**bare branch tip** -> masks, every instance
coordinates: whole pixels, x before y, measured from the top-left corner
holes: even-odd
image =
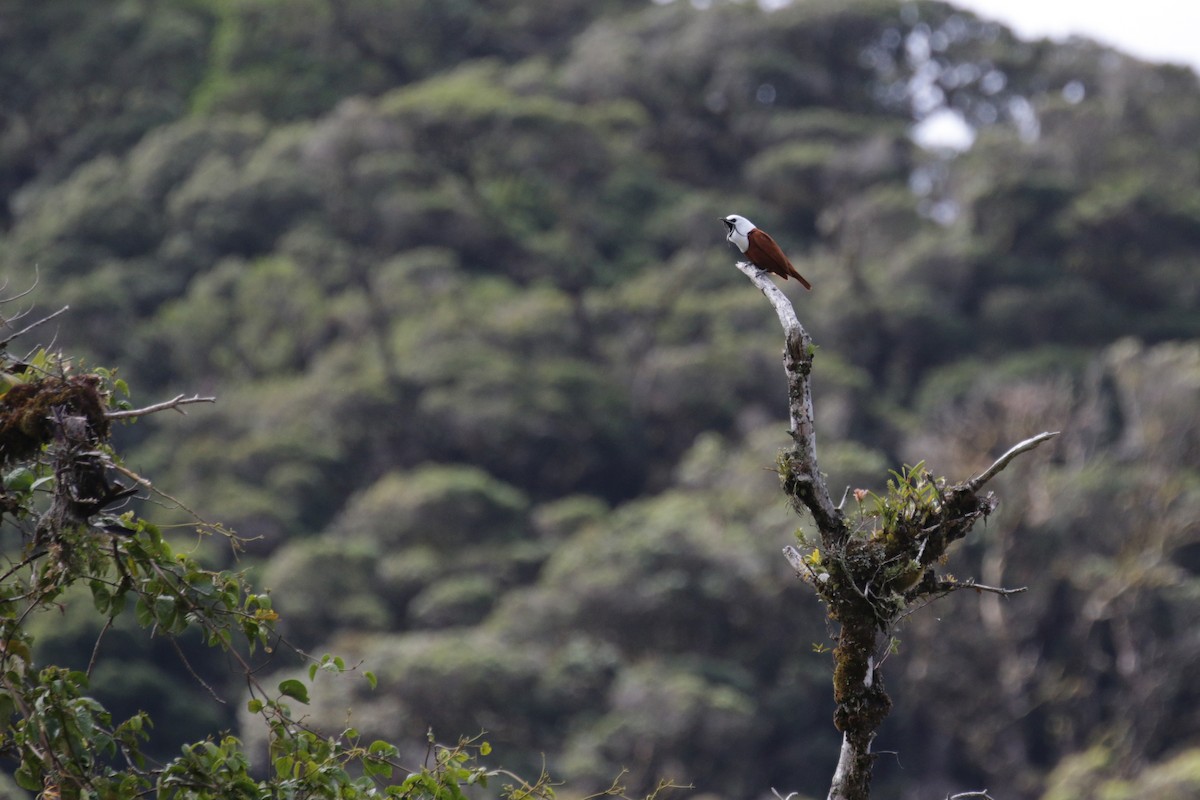
[[[1019,587],[1015,588],[997,587],[981,584],[972,580],[961,584],[957,587],[965,589],[969,588],[981,592],[987,592],[1003,596],[1008,596],[1028,591],[1028,587]]]
[[[109,419],[124,419],[140,417],[161,411],[173,409],[182,414],[187,414],[181,406],[198,403],[216,403],[216,397],[194,395],[190,397],[180,394],[170,400],[137,409],[127,409],[107,412],[105,416]]]
[[[1020,442],[1012,447],[995,461],[987,470],[968,481],[967,486],[972,492],[976,491],[1007,467],[1009,463],[1019,455],[1035,448],[1047,441],[1059,435],[1060,431],[1047,431],[1036,435]]]
[[[803,557],[795,547],[788,545],[781,550],[789,563],[798,573],[803,572],[805,566],[803,562]]]
[[[7,337],[0,341],[0,346],[7,345],[20,336],[49,321],[68,311],[70,307],[67,305],[52,313],[34,322],[20,330],[13,333]]]

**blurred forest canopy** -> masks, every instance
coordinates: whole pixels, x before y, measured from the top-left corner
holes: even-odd
[[[250,539],[248,560],[298,645],[363,659],[381,678],[374,694],[331,684],[314,718],[402,741],[487,731],[514,768],[549,766],[569,795],[605,788],[623,766],[633,792],[667,775],[718,797],[824,793],[837,752],[820,609],[778,553],[796,528],[771,471],[786,430],[778,328],[762,297],[735,270],[717,218],[736,210],[772,231],[816,287],[796,307],[820,347],[815,374],[818,437],[831,485],[880,489],[889,468],[923,459],[935,473],[965,477],[1013,442],[1049,427],[1064,435],[997,481],[1003,507],[954,557],[961,575],[1031,589],[1017,599],[958,597],[912,619],[887,671],[897,707],[877,742],[879,796],[922,799],[981,785],[1003,798],[1165,798],[1200,793],[1200,627],[1200,103],[1197,75],[1180,67],[1145,64],[1085,40],[1028,42],[942,2],[811,0],[766,13],[750,3],[623,0],[55,0],[9,0],[0,12],[0,272],[46,311],[68,304],[56,341],[94,363],[119,367],[141,400],[182,391],[218,394],[220,403],[165,426],[154,421],[118,431],[132,467]],[[111,676],[93,681],[114,711],[150,707],[169,739],[235,726],[167,648],[118,630]],[[86,663],[99,626],[70,606],[41,633],[42,657]],[[937,113],[959,115],[976,133],[966,151],[917,147],[912,126]]]

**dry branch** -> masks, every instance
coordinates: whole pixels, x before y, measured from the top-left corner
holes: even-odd
[[[104,414],[109,419],[123,419],[139,417],[166,410],[174,409],[183,414],[187,414],[180,406],[198,403],[216,403],[216,397],[204,397],[197,395],[190,397],[181,394],[170,400],[137,409],[109,411]]]
[[[1053,432],[1044,432],[1016,444],[1000,457],[984,472],[968,481],[966,485],[970,491],[975,492],[999,473],[1014,459],[1019,455],[1035,448],[1044,442],[1060,434],[1057,430]]]
[[[972,579],[943,585],[947,592],[966,589],[973,589],[979,592],[986,592],[996,594],[1002,596],[1008,596],[1028,591],[1028,587],[1004,588],[1006,587],[995,587],[978,583]]]
[[[35,265],[35,274],[33,282],[29,288],[14,295],[6,297],[0,296],[0,304],[11,302],[22,298],[30,294],[35,291],[40,281],[40,273]],[[7,276],[0,284],[0,293],[7,290],[9,282]]]
[[[747,262],[737,262],[737,266],[766,297],[775,310],[785,334],[784,368],[787,379],[790,427],[790,432],[796,447],[795,456],[788,464],[790,476],[795,482],[795,489],[788,489],[789,494],[800,499],[813,515],[822,533],[838,531],[834,536],[844,536],[845,526],[840,508],[834,504],[818,466],[813,405],[809,376],[811,372],[815,348],[810,336],[799,321],[791,303],[766,272]]]
[[[64,306],[58,310],[34,322],[22,329],[13,333],[4,339],[0,340],[0,347],[4,347],[20,336],[64,313],[69,310],[69,306]]]

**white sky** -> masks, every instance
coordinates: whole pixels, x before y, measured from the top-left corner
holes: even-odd
[[[950,0],[953,4],[1007,25],[1022,39],[1047,38],[1061,40],[1073,35],[1081,35],[1147,61],[1185,64],[1200,74],[1200,0]],[[947,148],[960,151],[971,148],[976,133],[958,112],[946,108],[934,112],[913,127],[913,141],[926,148]],[[1029,133],[1036,138],[1036,129]]]
[[[1148,61],[1187,64],[1200,73],[1200,2],[1196,0],[951,0],[954,4],[1005,24],[1023,38],[1047,37],[1061,39],[1073,34],[1080,34]]]

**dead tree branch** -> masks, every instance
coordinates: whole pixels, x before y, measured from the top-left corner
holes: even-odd
[[[36,266],[35,269],[35,274],[33,282],[29,288],[14,295],[7,297],[0,296],[0,304],[11,302],[22,298],[30,294],[35,291],[40,281],[40,274]],[[9,281],[6,277],[0,284],[0,293],[7,291]]]
[[[999,458],[984,472],[968,481],[966,485],[973,493],[977,491],[1006,467],[1013,460],[1019,455],[1035,448],[1041,444],[1059,435],[1058,431],[1045,432],[1029,438],[1013,446]]]
[[[737,266],[765,296],[775,309],[785,335],[784,367],[787,378],[790,430],[795,447],[792,451],[793,457],[786,466],[781,464],[785,484],[790,478],[794,483],[794,490],[784,487],[790,496],[799,500],[813,515],[823,536],[828,532],[839,538],[844,538],[846,529],[842,512],[833,502],[818,466],[812,395],[809,379],[816,347],[798,319],[790,301],[767,274],[748,262],[738,262]]]
[[[4,347],[17,338],[35,328],[53,319],[69,310],[69,306],[64,306],[58,310],[34,322],[22,329],[13,333],[0,341],[0,347]]]
[[[106,412],[105,416],[109,419],[124,419],[144,416],[166,410],[174,409],[182,414],[187,414],[180,406],[198,403],[216,403],[216,397],[204,397],[197,395],[190,397],[181,394],[169,400],[137,409],[119,410]]]
[[[979,519],[987,517],[999,503],[991,492],[979,497],[978,491],[1017,456],[1058,435],[1050,431],[1016,444],[980,475],[949,487],[922,467],[902,467],[868,516],[861,512],[855,530],[850,529],[840,503],[835,507],[818,464],[810,378],[816,349],[786,296],[766,273],[745,262],[736,265],[773,305],[785,335],[784,357],[792,446],[780,453],[778,465],[782,487],[797,512],[806,511],[814,518],[820,535],[820,549],[806,556],[790,545],[783,554],[799,577],[812,585],[825,604],[830,621],[839,625],[834,658],[835,727],[843,734],[842,748],[827,800],[869,800],[874,758],[870,745],[892,706],[883,684],[879,642],[891,640],[893,628],[910,613],[951,592],[967,588],[1006,596],[1024,591],[938,577],[936,570],[952,543],[965,536]],[[987,795],[967,792],[955,798]]]
[[[1007,588],[1003,587],[995,587],[978,583],[972,579],[961,582],[943,582],[942,586],[947,592],[968,589],[973,589],[979,592],[986,592],[996,594],[1002,596],[1010,596],[1028,591],[1028,587]]]

